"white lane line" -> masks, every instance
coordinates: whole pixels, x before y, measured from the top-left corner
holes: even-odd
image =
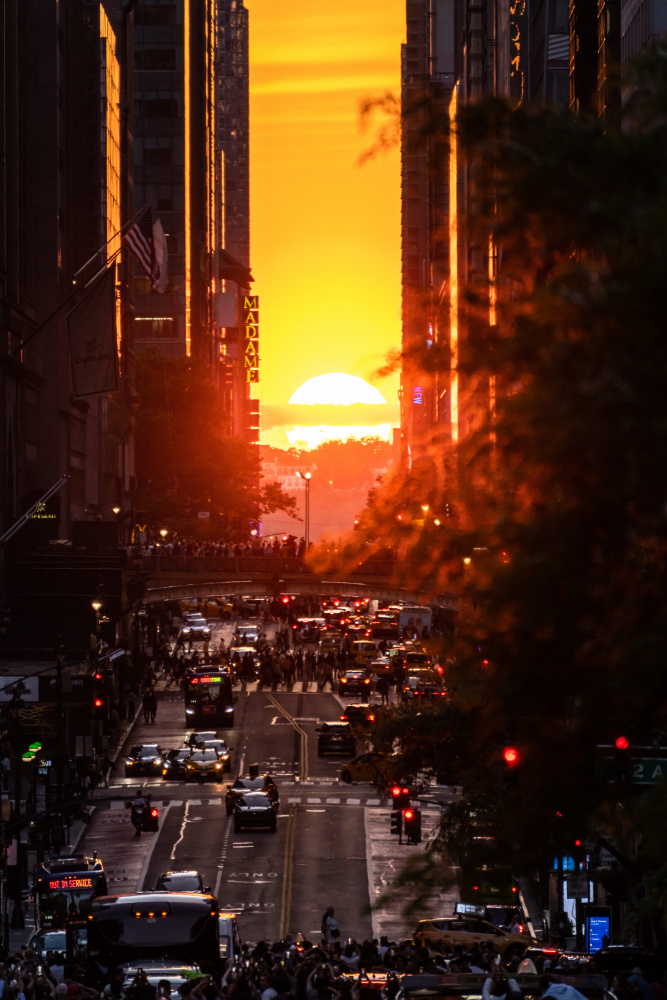
[[[176,850],[178,846],[184,839],[185,828],[188,820],[188,815],[191,802],[186,801],[179,837],[174,844],[170,856],[170,860],[175,862],[176,854]]]
[[[320,804],[321,802],[321,798],[317,797],[308,797],[307,800],[308,804]]]
[[[325,800],[327,804],[340,804],[341,800],[340,798],[334,797],[329,797]]]
[[[214,897],[218,898],[224,867],[226,860],[230,834],[232,827],[231,817],[227,822],[227,826],[223,842],[222,852],[214,889]]]
[[[348,804],[358,805],[361,803],[361,799],[357,798],[348,798],[347,801]]]

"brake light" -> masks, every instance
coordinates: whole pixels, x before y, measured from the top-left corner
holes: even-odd
[[[347,721],[347,716],[344,714],[339,717],[341,721]]]
[[[348,681],[348,679],[344,677],[340,679],[340,683],[342,684],[346,684]]]
[[[370,679],[368,678],[364,678],[363,681],[364,684],[370,684]]]
[[[375,716],[373,715],[368,715],[366,718],[367,721],[371,722],[375,721]]]

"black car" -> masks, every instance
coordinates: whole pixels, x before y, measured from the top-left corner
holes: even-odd
[[[232,814],[238,801],[248,792],[260,791],[266,793],[277,809],[279,804],[279,796],[277,786],[269,774],[251,775],[240,776],[231,784],[227,786],[225,806],[227,815]]]
[[[234,807],[233,815],[235,832],[240,831],[243,827],[254,826],[268,827],[271,832],[275,832],[277,827],[277,805],[265,791],[248,791],[239,798]]]
[[[205,741],[210,740],[216,740],[220,738],[217,732],[213,731],[196,731],[191,733],[186,741],[186,745],[191,748],[199,746]]]
[[[164,751],[156,744],[134,745],[125,760],[125,776],[130,777],[140,775],[147,775],[162,774]]]
[[[322,757],[327,753],[340,753],[350,756],[354,756],[356,751],[355,739],[350,722],[346,721],[324,722],[317,730],[318,734],[318,756]]]
[[[368,728],[376,721],[377,715],[377,707],[366,704],[348,704],[339,719],[364,728]]]
[[[185,762],[185,781],[212,781],[220,783],[223,781],[223,774],[225,767],[225,763],[215,749],[212,747],[207,749],[199,748],[192,749]]]
[[[204,885],[203,879],[200,873],[195,870],[179,870],[164,872],[158,877],[154,891],[182,892],[190,892],[206,894],[210,892],[210,888]]]
[[[168,780],[181,780],[185,779],[185,762],[191,751],[190,747],[185,747],[177,749],[171,749],[163,760],[162,773],[163,779]]]
[[[339,695],[368,695],[371,690],[371,680],[364,670],[349,670],[339,679]]]

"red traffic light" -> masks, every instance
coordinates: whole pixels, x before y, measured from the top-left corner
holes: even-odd
[[[620,736],[616,739],[615,744],[616,748],[620,750],[626,750],[629,746],[629,740],[624,736]]]
[[[412,820],[414,817],[414,811],[411,809],[407,809],[403,811],[404,818],[407,822],[408,821]]]
[[[95,682],[96,681],[102,681],[103,677],[102,673],[98,671],[94,675]]]
[[[398,786],[393,786],[392,789],[392,795],[395,799],[396,798],[400,797],[401,793],[401,788]]]
[[[158,809],[154,807],[151,810],[151,817],[153,818],[157,818],[158,816]]]
[[[99,708],[103,707],[104,703],[103,699],[97,696],[94,700],[94,706],[95,708]]]
[[[290,597],[286,595],[281,598],[283,604],[287,604],[290,603]]]
[[[503,751],[503,758],[506,763],[509,767],[513,767],[519,763],[519,754],[516,748],[512,747],[505,747]]]

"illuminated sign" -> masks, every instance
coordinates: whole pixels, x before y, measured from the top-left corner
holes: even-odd
[[[218,684],[222,682],[222,678],[218,676],[203,676],[196,678],[191,678],[190,683],[194,685],[195,684]]]
[[[244,364],[244,369],[246,377],[246,382],[255,383],[259,381],[259,300],[257,295],[244,295],[242,306],[242,321],[245,333]]]
[[[57,891],[77,889],[93,889],[93,879],[90,877],[69,877],[64,879],[48,880],[48,888],[53,891]]]
[[[412,392],[412,403],[418,405],[422,404],[423,400],[423,391],[421,386],[414,386]]]

